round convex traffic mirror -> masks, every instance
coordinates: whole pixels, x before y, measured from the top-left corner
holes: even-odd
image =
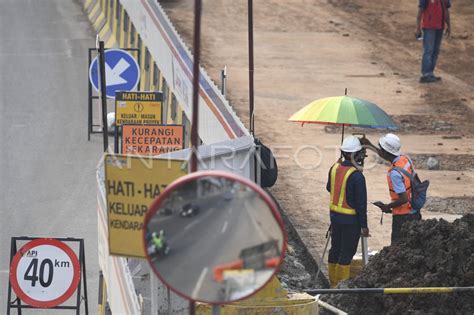
[[[151,205],[145,217],[144,244],[147,258],[153,270],[162,281],[175,292],[191,300],[214,304],[228,303],[249,297],[268,283],[277,270],[282,261],[286,245],[286,238],[283,228],[283,224],[274,201],[256,184],[242,177],[229,173],[213,171],[191,173],[170,184]]]

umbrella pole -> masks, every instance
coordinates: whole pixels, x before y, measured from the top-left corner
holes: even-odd
[[[341,145],[343,143],[344,137],[344,124],[342,124],[342,134]],[[347,88],[345,88],[345,96],[347,96]]]
[[[344,138],[344,124],[342,124],[342,132],[341,145],[342,145]],[[340,161],[342,161],[343,155],[341,150],[340,157]]]
[[[342,132],[341,145],[343,143],[344,137],[344,124],[342,124]]]

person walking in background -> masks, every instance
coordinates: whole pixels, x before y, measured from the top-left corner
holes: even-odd
[[[445,26],[446,28],[445,36],[449,37],[451,32],[451,27],[449,10],[451,6],[451,0],[419,0],[419,8],[416,23],[416,32],[415,36],[420,39],[423,35],[423,53],[421,67],[421,71],[422,75],[420,79],[420,83],[429,83],[441,80],[441,78],[434,75],[434,70],[437,62]]]
[[[349,278],[352,259],[356,252],[359,240],[361,235],[367,237],[369,236],[369,231],[367,223],[367,192],[365,178],[361,171],[365,155],[365,149],[362,148],[360,141],[357,137],[351,136],[344,139],[341,150],[344,161],[333,165],[329,172],[327,186],[327,190],[330,194],[331,247],[329,251],[328,262],[328,269],[331,288],[333,288],[341,281]]]
[[[378,206],[384,213],[392,213],[393,217],[392,222],[392,229],[391,240],[392,244],[400,239],[401,227],[406,222],[416,220],[421,220],[421,215],[419,210],[412,209],[412,184],[409,175],[413,177],[417,177],[413,164],[409,157],[401,152],[401,143],[399,137],[393,134],[389,133],[379,139],[379,146],[378,148],[371,144],[367,138],[362,138],[361,142],[365,146],[370,147],[376,151],[380,157],[391,163],[387,173],[387,179],[391,201],[388,205],[380,201],[375,202],[374,205]]]

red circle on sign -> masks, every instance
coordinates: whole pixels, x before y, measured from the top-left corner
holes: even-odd
[[[22,247],[17,252],[13,258],[10,268],[10,282],[14,291],[19,298],[26,303],[34,307],[43,308],[51,308],[61,304],[68,300],[75,291],[78,286],[80,279],[80,264],[76,255],[70,247],[64,243],[55,239],[36,239],[29,242]],[[67,254],[71,261],[73,269],[73,276],[70,287],[60,296],[54,300],[46,301],[42,301],[36,300],[27,295],[22,289],[17,280],[17,268],[21,259],[26,252],[31,249],[43,245],[48,245],[56,247],[60,249]]]

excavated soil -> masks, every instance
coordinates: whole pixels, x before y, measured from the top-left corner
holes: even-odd
[[[322,272],[317,277],[318,264],[312,256],[308,249],[298,234],[295,228],[289,219],[284,209],[282,209],[278,202],[270,192],[270,194],[277,204],[280,213],[284,222],[285,230],[287,237],[287,251],[280,269],[277,273],[277,276],[280,281],[281,285],[291,293],[298,293],[310,288],[325,288],[329,286],[329,284]]]
[[[280,210],[280,212],[284,221],[286,232],[288,237],[287,252],[280,270],[277,275],[283,287],[287,289],[290,292],[300,292],[310,288],[325,288],[329,286],[329,284],[322,271],[317,278],[318,262],[312,256],[284,211]]]
[[[425,206],[424,210],[435,212],[439,212],[453,214],[458,214],[460,215],[470,213],[474,213],[474,197],[453,197],[449,198],[433,197],[429,197]]]
[[[474,170],[474,159],[472,155],[462,154],[456,155],[458,154],[410,154],[410,157],[418,169],[446,170],[451,171],[465,171]],[[438,161],[438,165],[431,165],[430,167],[429,160],[430,158]],[[438,142],[436,146],[443,146],[443,142]],[[460,173],[459,176],[464,176],[464,173]]]
[[[450,224],[442,219],[438,220],[434,219],[407,224],[402,230],[403,240],[398,244],[384,248],[381,252],[373,257],[369,263],[357,277],[340,285],[352,288],[412,287],[437,287],[441,286],[452,287],[465,287],[474,285],[474,214],[468,214]],[[330,303],[351,314],[472,314],[474,310],[474,293],[456,293],[444,294],[374,295],[333,295],[323,298]]]

